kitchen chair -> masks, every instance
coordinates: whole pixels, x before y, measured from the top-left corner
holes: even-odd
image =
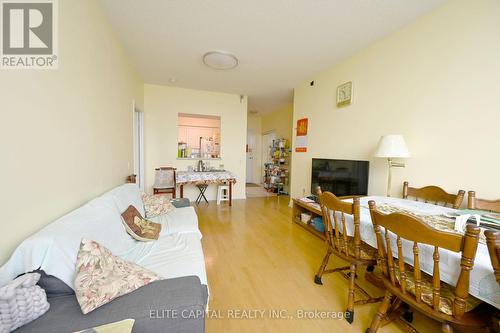
[[[500,231],[486,230],[484,233],[486,238],[488,250],[489,252],[491,261],[494,271],[497,282],[500,284]]]
[[[352,203],[341,200],[331,193],[318,191],[320,201],[323,219],[326,231],[327,251],[317,274],[314,280],[315,284],[323,284],[321,279],[323,274],[336,272],[340,272],[349,280],[347,310],[346,311],[346,320],[351,324],[354,319],[354,305],[368,304],[381,301],[383,297],[377,298],[373,298],[355,282],[358,266],[366,266],[372,269],[377,262],[376,257],[377,251],[365,243],[361,241],[360,230],[360,204],[359,197],[353,197]],[[349,266],[339,267],[331,269],[326,269],[331,253],[350,264]],[[355,291],[359,292],[366,298],[361,300],[355,300]],[[346,215],[351,215],[350,221],[346,221]],[[354,236],[348,236],[348,227]],[[342,273],[349,269],[349,274]]]
[[[379,264],[382,271],[382,280],[386,290],[385,297],[378,310],[370,326],[365,332],[370,333],[376,333],[380,326],[396,319],[403,324],[405,329],[410,332],[418,332],[410,323],[400,317],[401,310],[407,306],[442,323],[442,332],[453,333],[453,325],[469,328],[486,328],[489,323],[488,306],[477,299],[469,295],[469,276],[473,266],[478,244],[480,230],[477,226],[467,225],[465,235],[440,231],[431,227],[416,217],[402,213],[383,214],[377,210],[375,202],[370,200],[369,206],[378,246]],[[439,248],[461,253],[460,272],[455,288],[440,281]],[[432,277],[420,270],[420,253],[423,243],[434,247],[433,258],[434,262]],[[412,251],[407,257],[413,257],[413,267],[405,263],[404,259],[403,245],[409,245]],[[400,258],[395,260],[394,255]]]
[[[468,194],[468,209],[473,209],[489,211],[493,212],[500,213],[500,199],[495,200],[477,199],[475,191],[469,191]]]
[[[155,169],[155,182],[153,186],[153,190],[154,194],[167,193],[171,193],[173,198],[176,198],[176,168],[170,167],[161,167]]]
[[[484,234],[485,234],[490,257],[495,274],[496,280],[500,285],[500,232],[492,230],[486,230]],[[475,191],[468,191],[468,209],[488,211],[498,213],[500,213],[500,199],[496,200],[477,199]]]
[[[409,187],[409,184],[406,180],[403,184],[403,199],[408,199],[408,197],[413,197],[417,201],[424,200],[422,201],[433,203],[437,205],[441,204],[446,207],[447,205],[451,205],[453,209],[458,209],[462,203],[464,197],[465,191],[459,190],[456,195],[447,193],[441,188],[437,186],[429,186],[418,188]]]

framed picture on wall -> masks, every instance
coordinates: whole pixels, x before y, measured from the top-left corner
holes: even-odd
[[[336,96],[337,107],[341,107],[346,106],[351,104],[352,100],[352,81],[350,81],[345,83],[338,86],[337,89],[337,98]]]

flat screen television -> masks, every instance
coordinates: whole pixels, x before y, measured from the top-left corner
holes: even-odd
[[[327,191],[331,192],[337,196],[358,195],[367,195],[368,185],[369,161],[344,160],[332,159],[324,159],[312,158],[312,165],[311,193],[315,196],[317,185],[321,187],[322,191]]]

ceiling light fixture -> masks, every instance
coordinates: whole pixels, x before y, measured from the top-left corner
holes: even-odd
[[[238,66],[239,62],[237,58],[232,54],[224,52],[216,51],[212,51],[204,54],[203,59],[204,64],[213,69],[220,70],[227,70],[232,69]]]

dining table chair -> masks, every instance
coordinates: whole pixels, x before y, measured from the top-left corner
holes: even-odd
[[[484,232],[491,261],[495,276],[498,284],[500,284],[500,231],[492,230],[487,230]],[[468,209],[475,210],[490,211],[488,212],[500,213],[500,199],[494,200],[482,199],[476,198],[476,191],[468,191]]]
[[[490,323],[490,317],[492,310],[489,306],[469,294],[470,274],[473,267],[478,245],[480,228],[473,225],[467,225],[465,234],[445,232],[433,228],[417,217],[403,213],[398,213],[385,214],[377,210],[375,202],[370,199],[369,207],[378,247],[379,265],[382,271],[382,279],[386,290],[385,297],[366,332],[371,333],[377,332],[380,326],[394,320],[399,321],[408,332],[418,332],[409,321],[403,320],[399,314],[399,310],[407,306],[441,323],[441,332],[452,333],[454,325],[469,329],[487,328]],[[447,250],[461,254],[461,260],[457,265],[460,272],[455,287],[440,281],[440,250]],[[420,252],[431,250],[433,262],[432,275],[422,272],[420,264]],[[408,262],[412,257],[413,267],[406,263],[405,258]]]
[[[322,285],[322,276],[329,273],[338,272],[342,273],[349,281],[347,296],[348,299],[345,319],[351,324],[354,319],[354,306],[359,305],[373,303],[381,301],[382,297],[376,298],[372,297],[361,287],[356,282],[357,272],[358,266],[370,267],[374,267],[377,262],[376,256],[378,251],[362,241],[360,234],[360,202],[359,197],[352,197],[352,202],[343,201],[330,192],[324,192],[323,194],[319,188],[318,192],[322,214],[323,221],[326,231],[326,236],[327,250],[318,272],[315,277],[314,283]],[[348,262],[350,265],[330,269],[326,269],[330,258],[332,254],[341,259]],[[365,299],[355,300],[355,290],[363,295]],[[353,236],[348,236],[348,223]],[[350,219],[346,219],[346,215],[350,215]]]
[[[428,203],[432,203],[438,205],[442,205],[446,207],[449,205],[454,209],[458,209],[461,205],[464,199],[465,191],[459,190],[457,194],[452,194],[448,193],[440,187],[432,185],[419,188],[410,187],[408,182],[406,180],[403,184],[403,199],[407,199],[412,198],[417,201],[423,201]]]
[[[474,191],[469,191],[468,194],[468,209],[481,210],[493,212],[500,213],[500,199],[494,200],[480,199],[476,197],[476,192]]]
[[[484,232],[491,261],[497,283],[500,283],[500,232],[492,230],[487,230]]]
[[[160,167],[155,169],[155,181],[153,187],[153,193],[156,194],[167,193],[171,193],[173,198],[176,198],[176,168],[170,167]]]

